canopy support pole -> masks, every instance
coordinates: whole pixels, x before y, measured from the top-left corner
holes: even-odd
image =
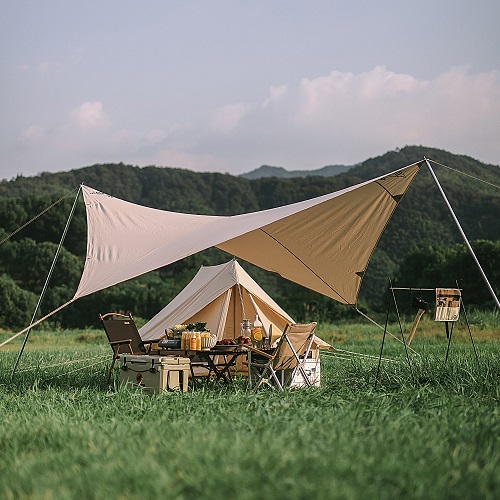
[[[498,308],[500,309],[500,302],[496,294],[481,266],[456,216],[433,170],[428,160],[424,157],[425,161],[434,180],[448,208],[469,251],[479,270],[481,275],[489,290]]]
[[[387,306],[387,310],[384,331],[381,346],[379,358],[376,375],[375,378],[375,383],[374,388],[376,389],[379,378],[381,364],[384,346],[387,330],[389,317],[390,307],[390,295],[388,294]],[[391,286],[391,282],[389,280],[389,286]]]
[[[71,221],[73,217],[78,199],[81,189],[81,185],[77,192],[69,215],[58,246],[57,248],[50,268],[33,314],[22,345],[12,370],[11,378],[13,378],[27,342],[37,314],[47,289],[64,241]]]

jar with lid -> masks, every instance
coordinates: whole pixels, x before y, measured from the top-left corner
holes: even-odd
[[[263,325],[258,316],[259,315],[255,315],[255,317],[252,326],[251,334],[252,342],[255,347],[262,348],[263,344],[264,335],[264,330]]]
[[[251,338],[251,331],[252,325],[249,319],[243,319],[241,324],[240,327],[240,337],[246,337]]]

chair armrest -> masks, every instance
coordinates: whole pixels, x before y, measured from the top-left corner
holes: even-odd
[[[268,353],[260,350],[251,346],[245,346],[247,349],[257,354],[267,357],[269,359],[273,359],[275,354],[271,355]]]
[[[132,340],[133,339],[125,339],[127,340],[111,341],[109,343],[111,346],[116,345],[121,346],[119,345],[131,344]]]

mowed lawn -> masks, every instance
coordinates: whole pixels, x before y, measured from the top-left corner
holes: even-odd
[[[374,385],[378,360],[354,355],[346,359],[324,355],[321,359],[321,387],[280,392],[266,389],[249,393],[244,377],[239,377],[231,387],[215,386],[152,397],[117,385],[107,388],[104,381],[112,353],[101,332],[34,331],[14,379],[9,375],[21,342],[20,338],[0,350],[0,499],[67,499],[222,498],[236,499],[455,498],[500,498],[500,337],[497,330],[473,329],[478,361],[465,328],[456,328],[448,362],[444,364],[447,342],[441,324],[425,323],[411,345],[410,357],[413,368],[410,372],[402,344],[389,337],[383,355],[398,362],[383,361],[378,385]],[[364,325],[324,326],[319,331],[321,336],[343,350],[379,356],[381,331]],[[1,333],[0,342],[9,335]]]

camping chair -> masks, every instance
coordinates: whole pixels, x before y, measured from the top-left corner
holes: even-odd
[[[150,354],[152,344],[161,339],[149,340],[145,341],[141,339],[137,328],[131,314],[126,315],[112,312],[103,315],[99,314],[100,321],[106,333],[110,345],[113,350],[113,357],[107,380],[107,384],[109,383],[115,362],[119,355],[124,352],[136,355]]]
[[[304,368],[305,362],[309,355],[314,339],[314,333],[317,323],[313,322],[306,324],[288,324],[278,342],[276,349],[272,354],[255,348],[251,346],[247,346],[250,352],[248,365],[250,386],[252,387],[252,379],[258,379],[252,389],[255,390],[260,387],[264,383],[272,387],[276,387],[283,392],[285,387],[289,387],[297,371],[300,372],[307,386],[312,386],[311,382]],[[252,352],[264,362],[252,361]]]

